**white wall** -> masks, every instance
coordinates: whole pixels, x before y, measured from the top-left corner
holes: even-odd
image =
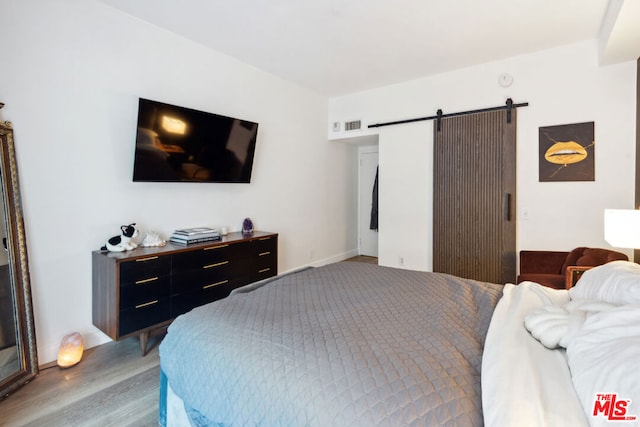
[[[431,270],[432,246],[430,242],[432,209],[430,201],[433,181],[431,172],[432,150],[427,137],[431,132],[431,122],[421,122],[385,128],[379,135],[379,264],[419,270]]]
[[[355,254],[357,206],[357,147],[326,142],[327,98],[311,92],[98,3],[85,0],[12,0],[3,2],[0,40],[4,40],[0,81],[0,101],[7,103],[0,116],[13,122],[24,209],[40,363],[54,360],[61,336],[73,331],[82,332],[89,347],[108,340],[91,323],[91,251],[100,248],[108,237],[118,234],[121,223],[137,222],[142,229],[154,229],[167,236],[174,228],[204,225],[229,227],[239,231],[243,217],[251,216],[257,229],[280,233],[279,271],[283,272],[309,264],[320,264]],[[132,183],[132,171],[138,96],[259,122],[259,133],[251,184]]]
[[[332,99],[329,105],[329,133],[331,138],[340,138],[346,134],[331,132],[331,124],[336,121],[362,119],[364,125],[434,115],[439,107],[446,113],[503,105],[509,96],[517,103],[529,101],[529,107],[518,109],[517,200],[518,216],[517,249],[569,250],[577,246],[609,247],[603,237],[603,212],[605,208],[634,208],[635,103],[635,61],[601,68],[597,64],[597,47],[595,41],[577,44],[481,65],[444,74]],[[367,132],[379,132],[380,154],[380,261],[383,265],[399,266],[399,257],[405,258],[405,267],[431,270],[432,121],[380,128]],[[595,121],[595,182],[538,182],[538,127]],[[514,84],[506,89],[498,86],[498,76],[506,71],[514,77]],[[529,219],[521,219],[522,208],[529,209]]]

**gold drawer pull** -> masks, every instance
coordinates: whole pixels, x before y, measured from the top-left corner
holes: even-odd
[[[259,256],[263,256],[271,254],[271,253],[272,252],[269,251],[260,253],[259,252]]]
[[[227,247],[230,245],[228,244],[224,244],[222,245],[211,246],[209,247],[203,248],[203,250],[207,250],[218,249],[222,248]]]
[[[138,285],[147,283],[155,281],[159,279],[160,278],[156,276],[156,277],[149,278],[141,280],[136,281],[135,284]]]
[[[203,286],[203,289],[207,289],[213,287],[228,283],[228,280],[224,280],[215,283]]]
[[[262,237],[264,238],[260,238],[257,240],[264,241],[269,240],[272,238],[270,237]]]
[[[157,256],[151,256],[149,257],[136,259],[135,262],[144,262],[160,258]]]
[[[269,269],[271,268],[264,268],[266,269],[262,269],[257,272],[259,273],[263,273],[271,270]]]
[[[155,301],[152,301],[138,305],[135,306],[135,309],[137,309],[152,305],[158,303],[158,300],[153,300]]]
[[[228,261],[223,261],[221,262],[220,262],[203,266],[203,269],[206,269],[215,267],[227,264],[230,262]]]

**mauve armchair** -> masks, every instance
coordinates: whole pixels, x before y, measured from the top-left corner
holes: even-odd
[[[567,276],[572,270],[571,266],[590,267],[601,265],[612,261],[621,260],[629,260],[626,254],[607,249],[597,248],[578,247],[569,252],[553,251],[540,251],[524,250],[520,252],[520,273],[517,279],[517,284],[526,281],[532,281],[551,288],[562,289],[569,287],[568,283],[573,283],[572,279],[567,280]]]

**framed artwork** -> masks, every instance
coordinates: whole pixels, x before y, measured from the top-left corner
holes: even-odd
[[[581,123],[542,127],[539,128],[539,182],[563,181],[595,181],[595,155],[594,122]]]

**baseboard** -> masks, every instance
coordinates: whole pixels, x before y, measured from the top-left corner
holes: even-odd
[[[313,261],[305,265],[294,268],[283,272],[278,275],[280,275],[292,272],[308,267],[318,267],[336,262],[340,262],[358,255],[358,249],[354,249],[349,251],[319,260]]]
[[[336,255],[320,260],[313,261],[310,265],[316,267],[317,267],[337,262],[343,261],[347,259],[358,255],[358,249],[353,249],[353,250],[345,252],[341,254]]]

